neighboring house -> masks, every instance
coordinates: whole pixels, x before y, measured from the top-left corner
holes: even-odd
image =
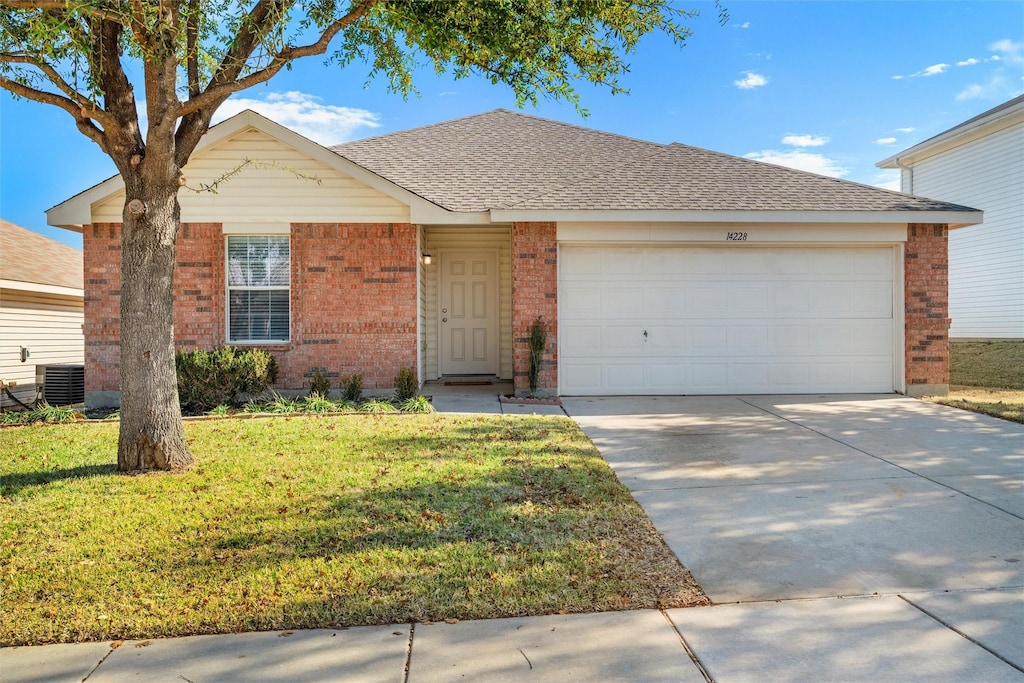
[[[951,320],[950,337],[964,339],[1024,339],[1024,99],[1022,95],[878,163],[881,168],[901,169],[901,190],[907,193],[935,197],[980,208],[985,212],[984,223],[952,232],[949,239],[949,307]]]
[[[514,379],[517,392],[526,391],[529,328],[539,316],[547,327],[548,348],[540,382],[545,392],[569,395],[944,391],[947,385],[946,229],[981,222],[980,211],[675,144],[661,145],[507,111],[495,111],[326,149],[252,112],[244,112],[211,129],[185,171],[191,185],[210,181],[247,159],[279,162],[276,168],[248,168],[213,194],[181,191],[182,223],[177,254],[175,334],[179,348],[254,344],[272,351],[281,363],[279,389],[302,389],[318,368],[332,375],[363,373],[367,388],[387,389],[401,366],[415,367],[422,381],[469,374]],[[95,405],[118,400],[118,249],[124,191],[116,176],[48,210],[49,223],[84,232],[87,291],[86,329],[87,401]]]
[[[0,219],[0,381],[17,383],[10,391],[21,401],[27,403],[36,399],[36,369],[38,365],[57,364],[82,364],[84,360],[83,313],[83,252],[6,221]],[[0,392],[0,405],[8,407],[17,405]]]

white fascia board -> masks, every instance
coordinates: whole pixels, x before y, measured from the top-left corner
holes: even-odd
[[[982,119],[962,128],[956,127],[922,142],[876,163],[876,167],[890,169],[902,168],[949,150],[998,132],[1012,126],[1024,123],[1024,104],[1014,108],[997,112],[992,118]]]
[[[613,211],[609,210],[509,210],[491,210],[491,219],[496,222],[601,222],[618,223],[622,222],[727,223],[789,223],[924,223],[945,224],[957,227],[980,224],[984,218],[983,211],[714,211],[634,210]]]
[[[449,211],[395,184],[305,137],[250,110],[246,110],[210,128],[193,153],[194,157],[250,127],[258,130],[310,157],[355,179],[409,206],[413,222],[452,223],[490,223],[489,217],[485,212],[461,214]],[[124,189],[123,181],[119,174],[47,210],[47,224],[67,228],[81,232],[81,226],[92,222],[92,205]]]
[[[0,289],[5,289],[49,294],[80,298],[84,297],[84,289],[80,289],[61,286],[2,279],[0,279]]]

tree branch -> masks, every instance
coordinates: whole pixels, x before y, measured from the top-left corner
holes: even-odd
[[[92,119],[84,114],[82,108],[75,101],[63,96],[33,88],[4,77],[0,75],[0,87],[7,90],[16,95],[41,103],[56,106],[68,112],[74,119],[80,131],[99,145],[104,152],[108,152],[106,135],[103,130],[96,126]]]
[[[0,0],[0,7],[19,10],[58,10],[62,11],[73,10],[86,16],[118,22],[123,22],[124,16],[95,7],[90,7],[83,3],[72,8],[67,1],[59,0]]]
[[[104,128],[108,128],[112,121],[92,99],[78,91],[65,81],[53,66],[43,60],[34,58],[26,54],[8,53],[0,53],[0,63],[25,64],[39,69],[53,85],[63,93],[67,99],[75,103],[78,107],[80,113],[83,117],[96,120]]]
[[[181,114],[192,113],[224,101],[231,94],[267,81],[291,61],[304,57],[324,54],[331,41],[339,32],[365,15],[378,0],[361,0],[351,11],[328,26],[316,42],[297,47],[286,46],[276,54],[267,66],[244,77],[238,78],[241,68],[239,64],[226,66],[229,59],[241,58],[241,65],[256,46],[254,42],[249,48],[249,52],[243,55],[234,51],[225,57],[217,73],[203,93],[196,97],[190,97],[181,107]],[[233,72],[232,80],[224,80]]]

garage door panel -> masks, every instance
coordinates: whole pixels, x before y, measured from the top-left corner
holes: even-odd
[[[644,288],[635,286],[623,286],[621,287],[604,287],[600,288],[602,303],[600,317],[605,318],[617,318],[628,319],[643,318]]]
[[[895,311],[893,307],[895,251],[891,248],[742,247],[731,248],[694,248],[672,247],[615,248],[563,247],[560,274],[560,359],[562,394],[617,394],[869,392],[892,391],[894,379]]]

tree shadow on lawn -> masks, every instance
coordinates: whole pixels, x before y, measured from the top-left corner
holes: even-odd
[[[300,500],[272,520],[247,520],[245,524],[219,527],[193,541],[189,552],[178,554],[173,573],[206,575],[199,584],[218,585],[207,576],[223,563],[226,581],[220,585],[228,595],[242,591],[249,606],[228,617],[234,630],[259,630],[501,617],[543,613],[597,611],[706,604],[705,597],[628,494],[609,473],[585,488],[601,500],[589,501],[572,482],[571,469],[511,465],[489,477],[461,483],[428,482],[408,487],[345,492]]]
[[[116,464],[104,464],[102,465],[85,465],[69,468],[57,468],[32,472],[25,472],[0,475],[0,497],[8,497],[17,495],[33,487],[42,487],[55,482],[72,479],[109,475],[116,473]]]

